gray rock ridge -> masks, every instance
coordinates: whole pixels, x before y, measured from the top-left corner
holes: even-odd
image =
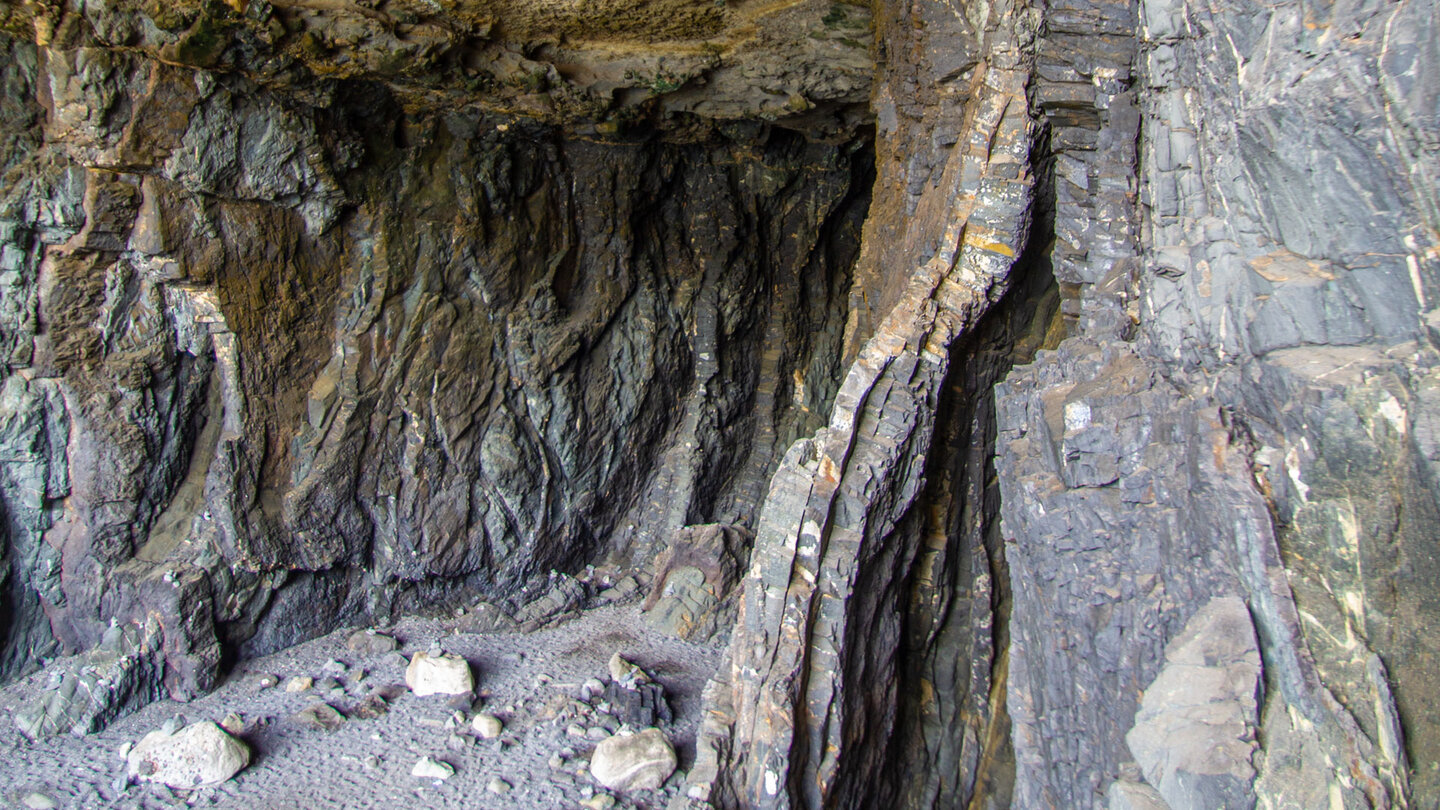
[[[895,657],[906,574],[917,550],[911,532],[898,530],[918,501],[952,340],[974,325],[1004,291],[1029,229],[1033,187],[1029,159],[1035,124],[1025,94],[1029,78],[1026,17],[1010,7],[995,8],[983,31],[992,62],[974,73],[964,129],[935,183],[933,200],[946,201],[945,230],[934,255],[911,270],[896,304],[863,345],[845,377],[827,427],[792,446],[780,465],[760,516],[738,622],[731,640],[728,667],[707,692],[711,714],[702,730],[700,757],[688,780],[687,800],[725,807],[849,806],[862,804],[881,778],[885,760],[877,755],[893,730],[897,702]]]

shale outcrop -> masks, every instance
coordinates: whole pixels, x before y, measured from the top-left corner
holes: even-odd
[[[645,597],[655,631],[730,642],[675,807],[1440,807],[1440,661],[1428,630],[1440,623],[1440,196],[1440,11],[1433,0],[1346,4],[1116,0],[603,2],[53,2],[0,8],[0,531],[0,681],[51,666],[68,691],[26,711],[27,734],[84,733],[162,696],[185,701],[211,690],[233,665],[336,630],[467,605],[470,630],[531,629],[588,605]]]

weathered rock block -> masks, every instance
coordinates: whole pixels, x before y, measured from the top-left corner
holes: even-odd
[[[15,712],[15,722],[20,731],[31,739],[64,732],[78,735],[102,730],[112,720],[134,711],[164,695],[165,660],[161,647],[161,629],[153,620],[144,626],[130,625],[112,627],[97,647],[78,657],[51,665],[45,689]]]
[[[652,790],[661,786],[677,768],[677,759],[673,748],[660,730],[651,728],[635,733],[622,732],[599,743],[591,757],[590,772],[599,783],[610,789],[624,791]]]
[[[1174,810],[1206,810],[1213,807],[1242,808],[1255,806],[1253,757],[1255,753],[1261,668],[1259,651],[1247,606],[1237,597],[1215,597],[1187,622],[1184,629],[1166,648],[1164,666],[1145,691],[1134,724],[1125,739],[1148,781]]]
[[[462,657],[451,654],[432,655],[428,652],[417,652],[412,657],[405,673],[406,685],[420,697],[438,694],[451,695],[462,695],[472,693],[474,686],[474,677],[469,663]]]
[[[245,767],[251,761],[249,748],[213,723],[206,721],[192,724],[177,732],[170,733],[163,729],[151,732],[141,739],[127,755],[127,772],[130,777],[164,784],[170,787],[185,790],[219,784],[229,779]]]
[[[710,638],[730,630],[734,623],[736,606],[732,597],[742,575],[752,535],[744,528],[722,525],[689,526],[676,532],[667,547],[655,561],[650,595],[645,604],[646,619],[657,630],[686,639]]]

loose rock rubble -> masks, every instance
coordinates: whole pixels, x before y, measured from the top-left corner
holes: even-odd
[[[97,734],[24,746],[42,762],[80,746],[104,743],[107,751],[80,761],[93,776],[47,783],[93,791],[87,803],[28,782],[19,793],[0,772],[0,792],[20,805],[26,793],[55,797],[59,807],[146,806],[153,790],[184,790],[190,803],[268,807],[280,796],[323,795],[345,808],[392,808],[423,797],[427,807],[513,807],[531,810],[571,807],[660,810],[677,795],[678,780],[668,779],[691,750],[701,683],[714,669],[718,648],[689,645],[651,633],[637,638],[631,631],[645,626],[637,605],[582,612],[577,620],[530,633],[453,635],[464,620],[406,624],[402,658],[350,649],[351,631],[246,666],[216,692],[187,705],[185,712],[244,748],[247,762],[252,745],[257,763],[231,773],[168,776],[154,765],[139,765],[132,776],[129,762],[147,754],[156,739],[184,738],[190,728],[183,720],[154,714],[168,704],[155,704]],[[402,683],[415,656],[469,661],[474,689],[463,695],[421,696]],[[617,760],[605,752],[621,741],[659,739],[658,752]],[[644,727],[630,721],[624,694],[644,701],[656,719]],[[293,683],[307,685],[298,693],[262,686]],[[143,746],[133,742],[159,727]],[[622,680],[611,678],[612,662]],[[601,630],[583,629],[599,621]]]

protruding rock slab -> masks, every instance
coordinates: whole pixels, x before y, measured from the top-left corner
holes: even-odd
[[[15,712],[15,722],[20,731],[31,740],[65,731],[77,735],[98,731],[114,720],[162,697],[164,663],[159,626],[153,620],[143,627],[135,624],[113,627],[97,647],[65,664],[52,667],[48,687]]]
[[[247,745],[231,736],[213,722],[204,721],[195,723],[175,733],[168,733],[163,729],[149,733],[137,743],[127,756],[127,772],[130,777],[161,783],[173,788],[189,789],[219,784],[231,778],[250,763],[250,751]]]
[[[354,633],[347,638],[346,645],[347,649],[359,653],[375,655],[391,652],[397,649],[398,643],[392,636],[377,632],[372,629],[366,629]]]
[[[652,790],[661,786],[677,768],[677,758],[673,748],[659,729],[650,728],[633,734],[621,733],[608,738],[597,745],[591,759],[590,772],[598,782],[607,788],[620,791]]]
[[[1183,631],[1167,646],[1165,666],[1145,691],[1134,725],[1125,738],[1148,782],[1155,787],[1172,810],[1199,810],[1216,807],[1236,808],[1253,806],[1255,731],[1258,724],[1258,695],[1261,666],[1255,633],[1245,603],[1237,597],[1215,597],[1188,621]]]
[[[426,652],[417,652],[411,659],[406,671],[406,683],[419,697],[437,694],[454,695],[470,694],[474,687],[473,674],[467,661],[461,657],[449,654],[432,655]]]
[[[653,587],[645,606],[646,620],[658,630],[687,640],[711,638],[720,632],[727,632],[733,627],[737,606],[732,595],[742,576],[752,536],[745,528],[721,524],[708,524],[681,528],[675,532],[668,547],[655,561]]]

